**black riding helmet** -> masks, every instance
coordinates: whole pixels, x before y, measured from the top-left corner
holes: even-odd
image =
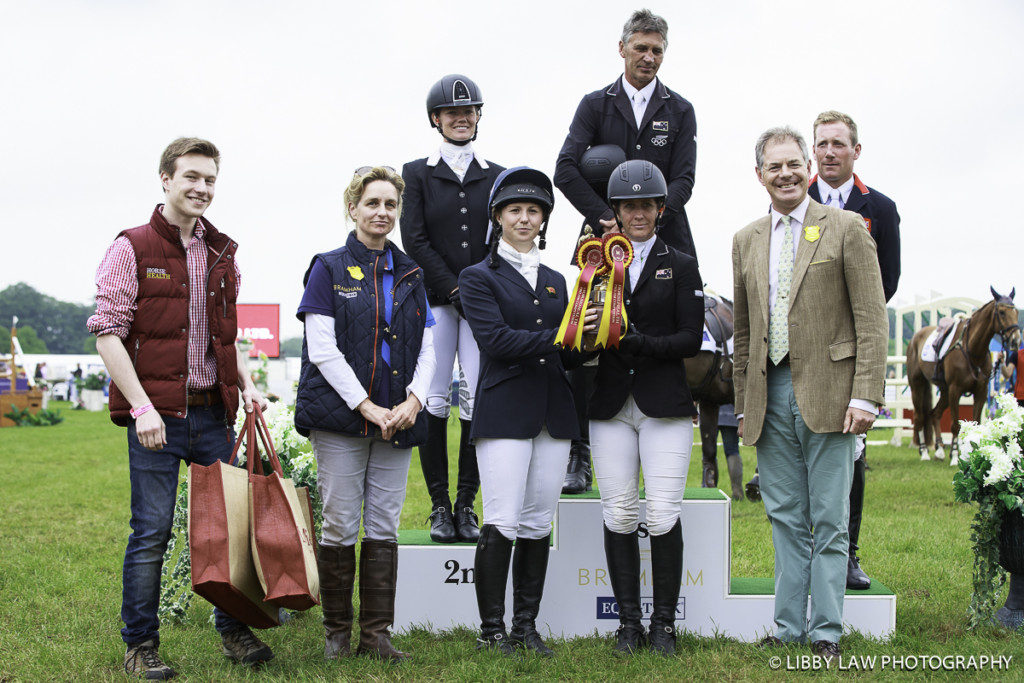
[[[636,159],[623,162],[615,168],[608,183],[607,196],[610,206],[621,200],[629,199],[656,198],[663,204],[667,196],[667,183],[661,171],[650,161]]]
[[[579,170],[584,180],[590,184],[598,194],[605,194],[610,177],[614,169],[627,160],[626,154],[621,147],[613,144],[604,144],[591,147],[584,152],[579,161]]]
[[[488,230],[487,242],[492,245],[492,252],[497,243],[501,230],[495,215],[505,205],[515,202],[529,202],[537,204],[543,209],[544,225],[541,230],[539,248],[543,249],[546,245],[546,235],[547,223],[554,204],[553,186],[551,180],[542,172],[525,166],[506,169],[497,178],[491,190],[488,205],[491,220]]]
[[[432,127],[442,132],[440,127],[434,123],[432,114],[444,108],[467,106],[476,106],[479,112],[484,103],[478,86],[469,78],[460,74],[448,74],[431,86],[426,99],[426,107],[429,121]],[[470,141],[448,141],[454,144],[463,145]],[[474,132],[472,140],[476,139],[478,128]]]

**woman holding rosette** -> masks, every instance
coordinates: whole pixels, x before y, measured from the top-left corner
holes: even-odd
[[[394,661],[408,657],[391,644],[388,628],[393,624],[398,555],[397,532],[413,447],[425,443],[427,431],[422,402],[434,371],[431,315],[419,266],[387,239],[401,212],[402,177],[388,167],[361,167],[345,191],[346,209],[355,227],[341,248],[314,256],[304,279],[305,290],[296,316],[304,322],[302,361],[295,411],[296,430],[310,438],[318,468],[318,487],[323,503],[323,526],[318,558],[325,635],[325,658],[349,656],[353,617],[352,598],[355,570],[355,547],[361,520],[364,530],[360,559],[359,652]]]
[[[665,205],[667,186],[661,171],[649,161],[631,160],[617,166],[608,184],[608,199],[624,237],[632,248],[632,260],[628,262],[622,296],[626,316],[625,334],[615,347],[616,329],[606,330],[609,308],[614,322],[615,306],[605,307],[597,338],[585,328],[585,342],[602,346],[595,386],[589,405],[591,447],[603,509],[606,558],[620,619],[615,650],[628,654],[643,646],[646,637],[641,623],[638,530],[639,512],[638,471],[643,468],[651,548],[653,600],[649,639],[651,649],[665,656],[675,652],[675,618],[682,573],[682,532],[679,518],[693,439],[692,417],[697,412],[688,389],[682,360],[699,352],[704,315],[702,281],[695,259],[667,245],[655,233],[657,221]],[[614,247],[605,236],[605,256],[613,257]],[[616,272],[609,272],[609,282],[616,280]],[[592,308],[590,318],[600,309]]]
[[[580,435],[561,353],[571,358],[580,354],[562,352],[554,344],[556,330],[567,303],[565,279],[557,272],[541,264],[536,240],[539,235],[541,249],[553,201],[552,182],[540,171],[521,167],[501,172],[493,186],[489,202],[492,221],[489,259],[463,270],[459,280],[463,310],[480,349],[481,369],[471,434],[476,445],[483,496],[483,520],[475,558],[475,586],[482,624],[477,646],[511,654],[516,646],[547,656],[552,654],[535,629],[546,574],[552,521],[568,462],[570,441]],[[506,636],[504,621],[505,595],[510,559],[512,563],[513,607],[512,631]]]

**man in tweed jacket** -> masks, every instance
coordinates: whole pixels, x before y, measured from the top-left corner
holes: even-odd
[[[888,324],[874,243],[860,215],[823,206],[807,197],[810,172],[809,154],[803,138],[791,128],[772,128],[760,136],[755,149],[758,178],[771,197],[771,212],[737,232],[733,244],[735,311],[735,407],[745,445],[756,445],[763,500],[773,529],[776,584],[775,616],[776,633],[762,640],[764,646],[810,641],[814,653],[830,658],[839,654],[848,547],[848,499],[854,456],[854,435],[868,431],[882,402]],[[810,623],[806,619],[808,592],[811,600]]]

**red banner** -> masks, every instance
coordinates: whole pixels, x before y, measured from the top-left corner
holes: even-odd
[[[237,340],[250,339],[254,345],[249,352],[249,357],[257,357],[261,351],[269,358],[278,358],[280,354],[279,323],[280,319],[280,304],[237,304],[237,319],[238,325]]]

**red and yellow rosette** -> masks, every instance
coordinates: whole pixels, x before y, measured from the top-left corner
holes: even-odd
[[[580,349],[583,332],[583,319],[589,300],[594,279],[608,271],[609,267],[605,260],[602,240],[596,237],[582,241],[577,248],[576,264],[582,271],[575,284],[566,310],[554,343],[566,348]]]
[[[627,269],[634,257],[632,246],[628,238],[620,233],[610,233],[603,238],[603,252],[604,260],[610,272],[607,278],[605,299],[596,340],[596,345],[603,348],[617,348],[628,326],[628,322],[623,300],[623,295]]]

